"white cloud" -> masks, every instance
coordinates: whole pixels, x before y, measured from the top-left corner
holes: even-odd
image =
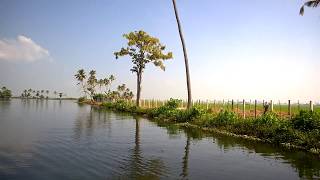
[[[50,55],[48,50],[35,43],[33,40],[25,36],[21,35],[20,35],[15,39],[0,39],[0,60],[5,60],[11,62],[33,62],[44,59],[49,58]]]

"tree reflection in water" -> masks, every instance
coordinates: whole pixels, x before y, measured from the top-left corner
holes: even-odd
[[[311,179],[315,178],[320,176],[320,161],[314,161],[315,156],[309,153],[301,151],[293,150],[287,150],[283,148],[262,143],[246,140],[247,139],[238,138],[206,132],[199,129],[189,128],[182,128],[186,134],[194,139],[200,139],[208,137],[212,137],[214,141],[218,146],[221,150],[225,151],[232,150],[233,147],[246,147],[249,151],[254,152],[264,157],[269,158],[274,158],[274,155],[278,159],[284,161],[289,164],[296,169],[298,173],[300,178]]]
[[[127,170],[129,173],[124,177],[128,177],[131,179],[160,179],[165,173],[166,168],[163,161],[159,158],[147,158],[143,156],[143,153],[141,149],[140,134],[140,118],[138,117],[134,117],[135,121],[135,145],[133,149],[131,150],[132,152],[130,159],[129,166],[127,166]]]
[[[189,156],[190,142],[190,138],[187,134],[186,144],[182,164],[182,173],[179,175],[184,179],[186,179],[188,176],[188,164]]]

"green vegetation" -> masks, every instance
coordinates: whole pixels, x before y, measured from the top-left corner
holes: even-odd
[[[12,95],[11,90],[7,89],[6,87],[2,87],[0,90],[0,99],[7,99],[11,98]]]
[[[140,31],[131,32],[122,36],[127,39],[127,47],[122,47],[119,52],[114,52],[116,59],[122,56],[130,56],[133,64],[133,68],[129,70],[137,75],[137,85],[136,102],[136,106],[139,106],[140,101],[141,91],[142,76],[145,68],[148,63],[152,62],[155,66],[159,67],[163,70],[165,70],[165,67],[163,63],[164,60],[172,59],[172,52],[169,52],[166,54],[163,52],[166,47],[160,43],[159,39],[148,35],[145,31],[140,30]]]
[[[275,113],[269,112],[256,118],[248,118],[244,119],[233,111],[223,110],[216,114],[210,112],[202,107],[194,106],[189,109],[179,109],[179,104],[182,100],[170,99],[166,104],[157,108],[144,109],[131,104],[131,103],[121,100],[114,102],[105,102],[101,104],[101,107],[123,112],[128,112],[147,116],[154,119],[164,121],[168,123],[186,123],[190,125],[207,129],[217,129],[220,131],[232,133],[237,135],[248,136],[259,139],[263,141],[279,145],[284,145],[288,147],[295,147],[307,150],[316,153],[320,153],[320,113],[309,111],[301,111],[290,120],[282,118]]]

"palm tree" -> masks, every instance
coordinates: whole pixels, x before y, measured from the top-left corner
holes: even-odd
[[[46,98],[48,99],[49,98],[48,94],[49,96],[49,90],[46,90],[46,94],[47,94]]]
[[[97,82],[97,83],[99,86],[100,93],[102,93],[102,87],[104,84],[104,79],[99,79]]]
[[[187,83],[188,99],[188,103],[187,107],[188,109],[190,108],[192,104],[191,103],[192,100],[191,89],[190,77],[189,70],[188,60],[186,47],[185,46],[185,42],[183,37],[182,30],[178,14],[178,10],[177,9],[175,0],[172,0],[172,1],[174,8],[175,15],[178,27],[180,37],[183,49],[184,58],[185,62],[186,77]]]
[[[27,98],[28,96],[28,92],[27,94],[28,91],[26,89],[24,90],[22,95],[24,95],[21,97]]]
[[[84,91],[85,97],[87,93],[85,92],[87,92],[86,89],[84,82],[84,81],[86,78],[86,74],[84,70],[82,69],[80,69],[75,76],[78,81],[79,81],[78,85],[82,85],[81,86],[83,93]]]
[[[304,13],[304,8],[305,6],[315,8],[316,6],[317,8],[320,3],[320,0],[310,0],[304,3],[304,4],[300,9],[300,15],[302,15],[303,17]]]
[[[95,94],[95,90],[97,83],[96,72],[95,70],[91,70],[89,73],[89,76],[87,82],[87,87],[88,85],[87,89],[90,93],[91,98],[93,98],[93,97]]]

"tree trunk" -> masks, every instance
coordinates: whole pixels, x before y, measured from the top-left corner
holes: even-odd
[[[140,101],[141,87],[142,73],[140,72],[141,73],[137,73],[137,89],[136,102],[136,106],[139,107],[140,105]]]
[[[190,108],[192,104],[191,105],[192,98],[191,91],[191,87],[189,71],[188,59],[187,55],[187,51],[186,49],[181,27],[179,18],[177,9],[175,0],[172,0],[174,8],[175,15],[178,27],[180,37],[183,49],[183,51],[185,63],[186,77],[187,83],[188,99],[188,103],[187,107],[188,109]]]
[[[188,161],[189,157],[190,145],[190,138],[188,134],[187,136],[187,140],[185,148],[185,153],[183,158],[182,167],[182,171],[181,175],[183,178],[184,180],[188,175]]]

